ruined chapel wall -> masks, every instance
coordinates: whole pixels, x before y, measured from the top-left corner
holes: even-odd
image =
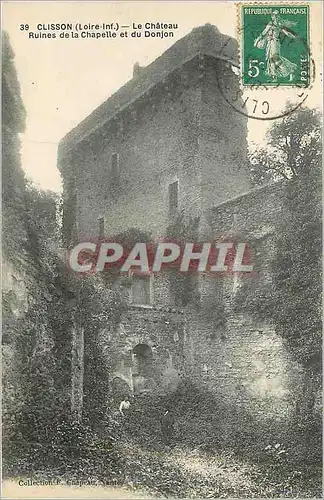
[[[212,392],[228,405],[240,408],[255,418],[283,422],[288,422],[294,410],[295,399],[292,387],[296,387],[296,382],[300,377],[300,367],[292,360],[270,320],[259,319],[245,306],[246,300],[267,291],[271,285],[271,262],[275,248],[274,223],[280,212],[284,185],[279,183],[274,185],[255,190],[212,209],[207,216],[210,224],[209,231],[216,239],[225,233],[241,242],[246,242],[251,246],[256,271],[253,276],[247,275],[238,280],[230,275],[223,277],[207,276],[200,280],[200,291],[201,301],[200,310],[196,314],[191,311],[187,312],[187,326],[186,365],[196,383]]]

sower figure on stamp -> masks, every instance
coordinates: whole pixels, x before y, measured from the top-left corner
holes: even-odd
[[[254,46],[262,50],[266,41],[266,74],[270,76],[274,81],[279,77],[289,77],[290,81],[293,81],[293,76],[297,68],[296,64],[290,61],[281,55],[281,44],[282,42],[280,36],[283,35],[293,38],[298,38],[289,28],[295,25],[294,22],[282,19],[279,15],[278,11],[274,11],[271,16],[271,20],[259,36],[254,40]]]

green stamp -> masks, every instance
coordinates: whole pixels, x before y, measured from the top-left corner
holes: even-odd
[[[271,86],[285,86],[308,87],[310,83],[310,69],[311,59],[309,49],[309,6],[285,2],[281,4],[240,4],[241,13],[241,60],[242,80],[243,86],[256,86],[260,85]]]

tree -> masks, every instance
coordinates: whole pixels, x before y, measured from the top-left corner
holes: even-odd
[[[2,31],[2,201],[3,253],[4,259],[10,261],[19,270],[24,264],[25,255],[22,255],[21,248],[26,239],[25,214],[25,177],[21,166],[19,133],[23,133],[25,129],[26,112],[21,98],[20,87],[14,61],[14,54],[7,33]]]
[[[108,373],[98,341],[98,331],[114,327],[119,320],[123,305],[119,290],[107,287],[97,276],[80,277],[68,272],[66,264],[60,257],[60,225],[58,221],[58,197],[54,192],[40,190],[26,180],[21,164],[19,134],[24,131],[26,113],[20,95],[20,88],[14,64],[14,55],[7,36],[4,32],[2,77],[3,95],[3,162],[2,191],[3,199],[4,261],[10,261],[7,274],[23,285],[8,285],[3,292],[3,342],[4,352],[3,393],[3,438],[6,473],[19,472],[31,467],[38,470],[51,464],[54,455],[60,464],[68,457],[70,440],[74,442],[77,451],[85,444],[89,446],[93,440],[93,428],[106,410],[105,398],[108,385]],[[70,410],[72,329],[76,320],[85,332],[85,353],[87,365],[84,380],[87,416],[92,428],[75,427]],[[89,466],[92,473],[97,462],[107,470],[107,453],[100,448]],[[89,451],[83,446],[84,463],[89,463]],[[80,467],[75,458],[75,468]]]
[[[275,122],[268,132],[268,137],[267,147],[258,148],[255,144],[250,156],[251,174],[253,184],[258,185],[281,179],[290,179],[294,177],[307,175],[310,170],[316,168],[320,165],[320,159],[322,154],[321,141],[321,114],[316,110],[301,107],[298,111],[293,111],[285,116],[281,121]],[[290,108],[290,104],[287,104],[287,112]]]
[[[298,404],[298,422],[302,422],[304,438],[309,440],[314,418],[314,405],[317,393],[320,389],[322,364],[322,356],[321,291],[322,287],[321,272],[322,239],[321,228],[321,137],[320,116],[315,110],[303,109],[294,114],[289,115],[270,129],[269,143],[276,154],[266,157],[263,151],[258,155],[263,158],[262,168],[264,177],[271,172],[274,176],[286,178],[278,205],[280,215],[275,222],[276,250],[272,261],[273,287],[268,294],[267,313],[274,322],[277,332],[283,339],[287,348],[303,369],[303,383]]]
[[[281,216],[276,220],[277,250],[272,264],[275,288],[273,298],[274,307],[273,314],[277,327],[285,338],[294,354],[305,368],[317,371],[320,365],[320,353],[321,321],[320,316],[321,276],[321,158],[322,154],[321,139],[321,121],[319,112],[305,108],[289,114],[280,122],[274,124],[269,132],[269,145],[275,154],[266,154],[262,149],[258,154],[262,161],[261,166],[265,177],[270,171],[272,176],[284,178],[288,181],[285,185],[281,202]]]
[[[255,311],[263,313],[269,320],[273,321],[277,334],[281,336],[288,351],[301,367],[302,382],[296,389],[296,430],[300,429],[305,455],[318,452],[320,440],[320,416],[316,410],[315,402],[321,388],[322,352],[321,295],[322,288],[321,267],[322,246],[321,221],[322,206],[321,201],[321,157],[322,153],[321,136],[321,115],[316,111],[305,108],[290,114],[271,127],[268,134],[268,148],[257,149],[250,155],[252,179],[256,185],[271,181],[283,180],[278,198],[278,216],[275,221],[275,251],[271,261],[272,277],[272,286],[267,288],[261,297],[261,293],[253,305]]]

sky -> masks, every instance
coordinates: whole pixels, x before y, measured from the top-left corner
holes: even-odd
[[[193,28],[206,23],[215,24],[222,33],[235,37],[237,32],[237,13],[235,4],[231,1],[223,2],[175,2],[171,1],[157,2],[149,1],[109,2],[59,2],[43,1],[27,2],[9,1],[2,3],[2,28],[8,32],[15,55],[15,63],[21,87],[22,98],[27,112],[26,132],[21,135],[22,166],[28,177],[41,188],[60,192],[62,188],[60,175],[56,165],[58,143],[67,133],[131,78],[135,61],[144,67],[153,61],[175,42],[190,32]],[[30,31],[36,32],[36,24],[61,23],[74,23],[91,24],[116,22],[123,24],[154,22],[179,23],[174,38],[64,39],[29,39],[26,31],[19,28],[28,23]],[[308,107],[321,107],[322,100],[321,87],[322,71],[321,67],[322,35],[322,2],[311,2],[311,50],[316,63],[317,76],[307,99]],[[250,119],[248,124],[250,141],[263,144],[269,122]],[[286,96],[278,94],[278,102],[284,103]]]

